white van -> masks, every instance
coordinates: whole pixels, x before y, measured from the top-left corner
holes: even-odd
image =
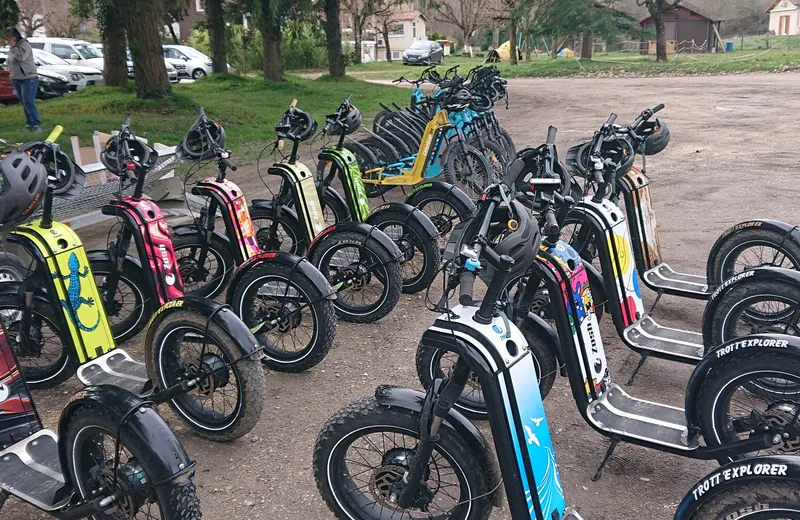
[[[102,71],[104,66],[104,62],[102,54],[89,42],[81,40],[69,38],[32,37],[27,39],[33,48],[38,49],[42,49],[53,54],[71,64],[91,67]]]

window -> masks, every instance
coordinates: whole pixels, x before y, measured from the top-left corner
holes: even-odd
[[[791,16],[787,15],[788,16],[781,16],[779,20],[778,35],[788,35],[790,31],[790,20]]]
[[[195,0],[195,8],[196,12],[204,12],[203,1],[204,0]]]
[[[403,36],[404,34],[404,29],[403,24],[394,24],[389,27],[389,35],[392,36]]]
[[[66,60],[70,58],[73,54],[77,55],[77,52],[74,51],[72,47],[67,45],[53,44],[52,47],[52,53],[57,56],[61,58]]]
[[[32,48],[37,49],[41,49],[43,50],[45,45],[44,44],[43,42],[29,42]]]
[[[77,51],[85,59],[100,58],[104,57],[102,55],[95,47],[81,43],[77,43],[73,46]]]
[[[399,51],[391,51],[393,61],[394,60],[400,60],[402,57],[401,52]]]
[[[412,38],[414,38],[415,39],[417,35],[417,31],[416,22],[412,22]]]

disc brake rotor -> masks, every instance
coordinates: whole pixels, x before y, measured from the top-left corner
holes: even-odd
[[[779,428],[783,430],[782,440],[782,444],[774,446],[784,451],[793,451],[800,450],[800,425],[795,419],[798,413],[797,405],[792,403],[779,403],[770,408],[762,414],[762,417],[771,428]]]
[[[186,282],[194,282],[203,281],[207,280],[208,270],[202,266],[198,266],[197,260],[193,257],[183,256],[178,263],[179,272],[183,281]]]
[[[448,215],[444,214],[439,214],[431,216],[431,220],[436,228],[440,235],[448,233],[453,229],[453,222],[452,218]]]
[[[199,365],[195,363],[188,364],[186,367],[186,377],[190,380],[200,378],[197,389],[199,394],[203,396],[209,396],[217,389],[221,388],[227,385],[230,379],[229,369],[224,361],[220,356],[210,353],[206,353],[203,357]]]
[[[270,322],[277,321],[277,324],[273,327],[283,334],[287,333],[301,325],[301,320],[302,314],[299,305],[294,301],[289,300],[281,303],[275,302],[269,304],[266,310],[266,321]]]

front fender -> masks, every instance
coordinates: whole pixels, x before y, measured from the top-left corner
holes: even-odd
[[[776,280],[788,285],[800,286],[800,272],[793,269],[770,267],[762,267],[742,272],[730,278],[721,284],[712,294],[704,310],[702,322],[704,344],[711,345],[713,323],[717,318],[716,314],[719,307],[732,290],[743,285],[757,283],[762,280]]]
[[[261,347],[249,329],[227,304],[222,304],[210,299],[187,295],[181,298],[167,302],[155,312],[149,324],[145,344],[148,359],[152,358],[151,354],[156,334],[160,324],[168,317],[183,312],[191,312],[207,318],[211,316],[211,322],[220,327],[233,338],[236,347],[242,356],[249,356],[261,353]]]
[[[176,236],[185,236],[198,235],[202,232],[198,228],[196,224],[185,224],[177,226],[171,228],[171,233]],[[226,234],[214,230],[213,235],[223,241],[224,243],[229,244],[230,240]]]
[[[424,240],[430,240],[438,237],[438,230],[428,216],[420,209],[410,204],[397,202],[391,202],[381,206],[372,212],[365,222],[366,224],[373,225],[376,217],[381,211],[388,210],[397,212],[403,215],[406,220],[406,224],[411,221],[415,222],[424,229],[426,236],[420,237]]]
[[[781,334],[755,334],[733,339],[711,349],[694,369],[690,378],[685,395],[685,411],[688,425],[698,425],[699,392],[707,374],[722,362],[738,355],[742,352],[758,353],[764,356],[769,356],[778,351],[791,354],[800,358],[800,337]]]
[[[403,255],[399,248],[390,237],[380,230],[366,223],[348,221],[335,224],[330,226],[317,235],[313,242],[310,244],[307,257],[312,257],[315,248],[321,241],[321,239],[332,232],[339,231],[351,231],[368,237],[376,241],[387,253],[393,259],[400,259]]]
[[[23,290],[22,287],[23,282],[13,281],[8,281],[4,282],[0,282],[0,296],[10,296],[22,298],[22,294]],[[47,305],[51,305],[52,303],[45,288],[41,287],[37,287],[34,292],[34,298]]]
[[[696,483],[686,495],[677,508],[674,520],[689,520],[705,504],[716,496],[732,488],[743,486],[763,480],[767,478],[771,480],[794,481],[796,487],[800,489],[800,462],[797,457],[783,456],[763,456],[729,463],[716,469]]]
[[[520,328],[524,334],[531,334],[542,339],[546,345],[555,355],[558,362],[559,367],[564,366],[564,361],[562,357],[561,346],[558,336],[551,326],[541,317],[534,313],[528,312],[527,316],[523,321]]]
[[[472,423],[456,410],[451,410],[442,423],[443,428],[464,441],[473,453],[477,455],[481,467],[486,473],[488,488],[494,490],[493,501],[496,507],[502,505],[502,497],[499,474],[498,464],[486,439],[475,427]],[[420,417],[426,396],[424,392],[406,388],[390,386],[379,386],[375,392],[375,398],[379,405],[390,408],[397,408]]]
[[[156,482],[166,481],[183,476],[190,476],[193,472],[194,463],[190,460],[183,447],[167,424],[154,409],[144,405],[144,401],[130,392],[111,385],[87,387],[74,394],[62,412],[58,425],[59,449],[62,471],[68,485],[74,478],[66,464],[66,455],[71,446],[66,446],[67,436],[67,427],[72,416],[83,407],[94,407],[103,409],[105,413],[109,414],[113,422],[119,424],[125,419],[125,440],[134,448],[148,456],[149,478]]]
[[[800,248],[800,229],[796,226],[780,221],[768,219],[756,219],[739,223],[729,228],[720,235],[709,252],[707,263],[707,279],[709,284],[716,285],[717,281],[712,279],[713,276],[712,267],[722,247],[730,240],[746,230],[756,229],[776,232],[784,236],[786,241],[794,241]]]
[[[469,208],[473,214],[476,208],[475,204],[469,196],[453,184],[440,181],[431,181],[417,185],[407,197],[405,202],[413,206],[417,206],[418,199],[424,194],[425,190],[430,190],[438,193],[442,195],[445,201],[452,200],[463,207]]]
[[[226,304],[231,305],[233,301],[233,295],[236,288],[245,274],[251,269],[254,269],[267,262],[273,262],[281,264],[292,269],[296,269],[307,278],[313,282],[318,291],[315,299],[335,299],[336,293],[322,273],[305,258],[286,252],[263,252],[247,260],[247,261],[238,267],[227,290],[226,297]]]

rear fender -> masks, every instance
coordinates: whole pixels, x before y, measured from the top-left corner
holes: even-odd
[[[428,216],[418,208],[410,204],[397,202],[392,202],[383,205],[374,210],[366,220],[365,224],[374,225],[375,217],[382,211],[388,210],[397,212],[404,216],[406,225],[411,221],[416,222],[425,230],[426,236],[420,237],[424,240],[430,240],[438,238],[438,232],[435,226]]]
[[[451,198],[462,204],[464,207],[471,208],[473,214],[476,207],[473,201],[461,190],[454,185],[449,183],[438,181],[425,182],[416,186],[412,192],[407,197],[405,201],[409,205],[416,206],[420,197],[427,190],[433,191],[443,195],[446,202]]]
[[[712,279],[713,276],[712,267],[721,250],[729,241],[745,231],[751,229],[773,231],[782,235],[785,241],[792,241],[800,247],[800,228],[796,226],[776,220],[761,219],[742,222],[731,227],[721,234],[712,247],[709,253],[707,261],[707,279],[709,284],[713,286],[717,285],[717,281]]]
[[[198,228],[196,224],[184,224],[171,228],[172,234],[176,236],[183,236],[200,235],[201,232]],[[230,238],[225,234],[215,230],[213,231],[213,235],[227,244],[230,244]]]
[[[733,488],[754,484],[765,479],[783,481],[794,482],[795,487],[800,489],[800,462],[797,457],[783,456],[762,456],[754,458],[729,463],[716,469],[696,483],[686,495],[677,508],[674,520],[688,520],[694,517],[695,513],[716,496]],[[754,510],[740,511],[744,517],[746,513],[755,513],[755,509]],[[735,518],[739,515],[734,513],[725,518]]]
[[[772,267],[763,267],[742,272],[730,278],[721,284],[712,294],[704,310],[702,322],[703,341],[708,346],[711,342],[713,322],[717,319],[716,313],[719,307],[732,290],[743,285],[757,283],[763,280],[776,280],[788,285],[800,286],[800,272],[791,269]]]
[[[685,396],[685,407],[687,422],[691,428],[698,426],[699,391],[707,375],[721,363],[744,353],[755,353],[765,356],[770,356],[777,352],[787,353],[800,358],[800,337],[780,334],[754,334],[745,337],[735,338],[708,351],[702,360],[693,371],[688,384]]]
[[[384,232],[369,224],[358,222],[347,221],[335,224],[330,226],[319,233],[309,247],[307,256],[312,257],[317,246],[322,242],[322,238],[334,232],[343,232],[348,231],[357,233],[362,235],[366,238],[370,238],[376,241],[386,252],[392,259],[396,260],[401,259],[403,255],[399,248]]]
[[[120,424],[125,418],[126,440],[148,456],[149,478],[156,482],[187,478],[193,474],[194,462],[190,460],[184,449],[170,428],[154,409],[145,405],[144,401],[128,391],[109,385],[87,387],[74,394],[62,412],[58,425],[59,451],[63,474],[67,485],[72,485],[74,478],[66,464],[66,454],[71,447],[66,445],[67,437],[67,427],[72,416],[84,406],[100,407],[110,415],[113,422]]]
[[[322,273],[317,269],[305,258],[285,252],[263,252],[251,258],[238,267],[228,288],[226,295],[226,303],[231,306],[234,292],[236,288],[245,274],[250,270],[258,267],[267,262],[273,262],[281,264],[292,269],[296,269],[315,284],[318,291],[318,298],[335,299],[336,293]]]
[[[490,490],[494,490],[493,497],[494,505],[499,507],[502,503],[502,492],[499,492],[500,484],[498,465],[493,453],[486,439],[475,427],[472,423],[456,410],[451,410],[442,423],[441,427],[464,441],[470,449],[479,458],[481,468],[486,472],[487,484]],[[407,388],[388,386],[379,386],[375,392],[375,398],[379,405],[389,408],[397,408],[418,417],[421,415],[426,393]]]

